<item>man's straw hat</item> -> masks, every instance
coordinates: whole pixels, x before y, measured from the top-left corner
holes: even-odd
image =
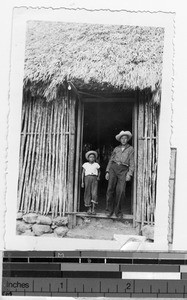
[[[129,141],[132,137],[132,133],[129,131],[123,131],[123,130],[117,135],[116,136],[116,140],[119,141],[120,141],[121,137],[125,135],[126,137],[127,135],[128,139]]]

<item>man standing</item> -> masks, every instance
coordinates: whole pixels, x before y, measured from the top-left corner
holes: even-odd
[[[106,173],[105,177],[108,181],[107,196],[107,207],[109,211],[108,213],[108,217],[112,216],[114,212],[117,217],[122,217],[123,215],[121,211],[121,204],[123,197],[124,199],[126,185],[126,181],[130,181],[133,174],[135,165],[134,164],[134,150],[132,146],[127,143],[131,139],[132,135],[130,131],[122,131],[116,136],[116,140],[122,143],[114,149],[106,169]],[[115,198],[113,197],[115,193]]]

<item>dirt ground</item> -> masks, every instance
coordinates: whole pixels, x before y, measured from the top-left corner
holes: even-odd
[[[86,218],[78,218],[78,222],[77,226],[72,229],[68,230],[67,237],[91,239],[113,240],[114,238],[114,234],[127,235],[137,235],[136,229],[132,227],[132,223],[128,222],[129,221],[122,222],[117,220],[107,219],[94,218],[90,218],[84,217]]]

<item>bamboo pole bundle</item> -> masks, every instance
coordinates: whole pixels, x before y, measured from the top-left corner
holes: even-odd
[[[60,148],[59,152],[60,158],[59,165],[60,163],[59,174],[59,212],[60,216],[62,215],[63,199],[63,184],[64,160],[64,144],[65,140],[64,127],[64,101],[62,101],[61,109],[60,120]]]
[[[25,172],[27,164],[28,151],[29,147],[29,138],[27,134],[25,141],[24,149],[22,153],[23,157],[22,162],[22,170],[19,183],[19,187],[18,198],[20,202],[20,206],[19,208],[22,212],[24,208],[24,194],[25,188],[24,184]],[[26,128],[27,132],[29,130],[31,121],[31,112],[30,114],[31,107],[31,103],[29,102],[28,108],[26,112],[27,115],[28,125]]]
[[[78,198],[78,194],[80,183],[79,169],[80,159],[80,155],[81,131],[81,105],[80,100],[78,104],[77,122],[77,126],[76,139],[77,137],[76,146],[76,157],[75,174],[74,192],[74,204],[73,211],[76,212],[77,210]],[[76,225],[76,216],[74,216],[73,223],[73,225]]]
[[[59,170],[58,172],[59,166],[59,159],[60,161],[59,152],[59,141],[60,135],[59,137],[60,123],[59,106],[59,101],[58,103],[57,101],[55,106],[57,111],[57,119],[56,136],[56,146],[55,144],[56,151],[55,172],[55,196],[56,194],[55,201],[55,215],[56,217],[58,213],[58,209],[59,193],[58,194],[59,187]]]
[[[81,175],[82,159],[82,148],[81,146],[83,142],[83,132],[84,116],[84,106],[81,102],[81,109],[80,107],[81,113],[81,122],[80,120],[81,124],[80,129],[81,130],[80,137],[81,135],[80,144],[79,150],[80,156],[80,160],[79,165],[80,169],[79,178],[79,186],[80,188],[81,179]],[[79,187],[78,194],[78,212],[80,208],[80,189]]]
[[[152,158],[151,175],[152,176],[151,179],[152,190],[151,205],[151,225],[153,225],[154,214],[155,200],[155,172],[154,168],[155,162],[155,142],[156,141],[152,140]],[[152,132],[154,138],[155,132],[155,106],[152,99]]]
[[[48,133],[47,135],[48,129],[48,104],[46,104],[45,109],[45,119],[44,136],[44,143],[43,152],[42,169],[42,184],[41,194],[42,196],[41,207],[40,211],[42,215],[44,212],[45,203],[46,199],[46,174],[47,156],[47,147]]]
[[[148,172],[147,177],[148,175],[148,183],[147,181],[148,187],[147,186],[148,191],[147,196],[148,207],[147,212],[148,212],[147,217],[148,224],[150,223],[150,219],[151,205],[151,197],[152,199],[151,190],[151,182],[152,174],[151,170],[152,154],[152,105],[150,100],[148,106],[149,126],[148,124],[149,130],[149,137],[150,137],[148,141],[148,167],[147,165]]]
[[[41,159],[39,173],[39,178],[40,178],[37,184],[36,188],[38,188],[39,192],[39,196],[37,200],[38,200],[37,207],[37,212],[40,212],[42,215],[44,203],[44,170],[45,152],[45,147],[46,133],[47,115],[47,110],[44,102],[42,103],[44,107],[43,110],[43,128],[42,135],[41,150],[41,154],[40,159]]]
[[[45,149],[44,164],[43,179],[44,177],[43,184],[43,189],[44,201],[42,211],[43,214],[46,214],[46,211],[48,199],[48,187],[47,183],[48,175],[48,169],[49,153],[49,149],[50,137],[49,133],[50,115],[50,105],[48,102],[46,105],[47,116],[46,123],[46,127],[45,144]]]
[[[51,141],[52,139],[51,145],[52,143],[52,157],[51,174],[51,186],[53,193],[51,205],[52,214],[52,218],[54,218],[55,202],[55,198],[56,196],[54,188],[55,190],[55,155],[56,151],[55,146],[55,134],[52,134]],[[52,133],[56,132],[57,113],[57,111],[55,106],[53,103],[54,107],[54,111],[52,127]]]
[[[38,189],[36,189],[37,180],[38,170],[39,162],[40,148],[41,140],[39,135],[36,135],[36,140],[37,138],[35,150],[36,154],[35,159],[35,165],[33,174],[31,190],[32,190],[32,199],[31,212],[34,212],[36,209],[36,200],[38,192]],[[38,116],[39,120],[38,133],[42,132],[41,131],[42,125],[42,113],[41,108],[40,101],[38,101]]]
[[[27,122],[28,115],[27,111],[28,107],[27,101],[24,101],[23,104],[22,108],[21,121],[21,129],[20,146],[19,164],[19,175],[18,180],[20,180],[21,175],[22,171],[24,155],[23,150],[24,152],[24,147],[26,136],[27,128],[28,120]],[[19,186],[19,181],[18,183],[18,188]],[[19,208],[19,205],[18,206]]]
[[[53,107],[55,107],[51,104],[49,105],[48,106],[48,113],[49,117],[48,126],[47,133],[48,131],[48,138],[47,136],[48,142],[48,157],[46,166],[46,170],[47,176],[46,180],[47,194],[45,203],[44,214],[48,214],[50,209],[51,203],[52,194],[51,187],[51,168],[52,152],[51,147],[52,129],[52,123],[53,117],[52,119],[53,113]]]
[[[32,129],[34,130],[33,135],[32,145],[31,154],[30,169],[29,173],[28,190],[28,204],[27,211],[30,211],[32,195],[33,195],[32,185],[34,169],[36,167],[35,165],[35,161],[36,145],[37,134],[39,126],[39,116],[38,112],[39,108],[38,101],[35,105],[35,110],[33,116],[33,122],[35,123],[35,127]]]
[[[22,190],[21,183],[22,174],[23,170],[24,158],[24,148],[26,140],[27,134],[26,136],[28,121],[28,107],[29,107],[27,102],[26,100],[23,104],[22,113],[22,119],[21,126],[23,135],[21,135],[20,144],[20,151],[19,168],[18,186],[18,192],[17,199],[18,197],[17,204],[17,210],[19,211],[21,208],[22,199],[20,191]]]
[[[35,140],[36,136],[35,132],[37,132],[38,128],[37,129],[38,124],[37,119],[37,103],[34,102],[36,101],[32,101],[32,108],[33,106],[32,114],[32,118],[33,126],[30,130],[30,158],[28,161],[28,167],[27,165],[28,172],[27,191],[27,212],[31,211],[30,210],[31,200],[32,195],[31,194],[32,190],[31,189],[32,181],[31,176],[32,178],[32,174],[34,167],[34,162],[35,148],[36,142]]]
[[[52,172],[52,168],[53,155],[53,138],[52,140],[53,134],[53,129],[54,111],[54,107],[53,102],[50,106],[50,115],[48,124],[49,124],[48,132],[49,142],[49,150],[48,169],[47,173],[48,175],[47,181],[48,195],[47,199],[46,208],[45,214],[47,214],[51,211],[50,210],[52,211],[53,192]]]
[[[40,100],[41,110],[41,132],[40,136],[38,136],[39,141],[38,158],[37,172],[36,176],[35,185],[36,196],[35,211],[36,212],[38,213],[39,212],[40,204],[41,190],[40,192],[41,184],[41,177],[42,159],[42,150],[43,148],[44,132],[45,123],[43,102],[44,101]]]
[[[69,130],[69,150],[68,169],[68,211],[71,212],[73,211],[73,198],[74,174],[74,162],[75,140],[75,113],[74,115],[75,109],[75,100],[74,98],[70,98],[70,111]],[[69,225],[71,228],[72,224],[72,218],[70,215],[70,223]]]
[[[22,196],[24,200],[24,203],[23,210],[25,213],[28,212],[28,195],[29,197],[28,190],[28,184],[30,168],[30,164],[32,151],[32,146],[33,136],[32,134],[27,136],[28,142],[28,147],[27,151],[28,155],[26,159],[25,160],[25,166],[24,179],[23,183],[24,187],[23,191],[24,191]],[[30,123],[28,129],[29,132],[33,132],[34,128],[34,118],[32,117],[35,112],[35,110],[33,106],[33,102],[30,98],[30,108],[29,112],[30,116]]]
[[[146,173],[147,167],[146,169],[147,159],[147,104],[148,103],[144,104],[144,149],[143,154],[144,152],[143,159],[143,189],[142,206],[142,219],[141,217],[142,225],[143,225],[146,218]]]
[[[43,214],[48,214],[51,208],[53,218],[59,214],[64,215],[67,209],[73,212],[73,194],[74,188],[73,184],[74,174],[75,133],[75,99],[69,99],[65,96],[62,101],[48,104],[42,99],[34,101],[30,98],[24,107],[22,115],[22,139],[20,147],[20,170],[18,196],[18,209],[25,212],[34,211]]]
[[[69,100],[67,96],[66,97],[66,102],[65,117],[66,115],[65,122],[65,128],[64,126],[65,132],[64,131],[65,136],[64,155],[64,186],[63,193],[64,197],[63,204],[63,217],[65,214],[68,198],[67,195],[67,191],[68,173],[67,163],[68,157],[68,140],[69,138],[67,133],[69,129]]]

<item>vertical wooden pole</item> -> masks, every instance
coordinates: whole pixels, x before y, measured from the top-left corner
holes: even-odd
[[[80,155],[79,168],[79,182],[78,199],[78,212],[80,209],[80,204],[81,190],[80,186],[81,180],[82,162],[82,156],[83,142],[83,138],[84,122],[84,104],[85,103],[81,102],[81,108],[80,106],[81,112],[81,117],[80,134],[80,146],[79,151]]]
[[[145,123],[144,130],[143,139],[144,145],[143,149],[144,153],[143,158],[143,173],[142,171],[143,176],[143,180],[142,205],[142,217],[141,221],[142,227],[146,219],[147,199],[147,195],[148,193],[147,189],[148,185],[148,179],[147,177],[148,173],[147,166],[148,162],[147,157],[147,145],[148,141],[147,137],[148,133],[148,111],[147,107],[148,107],[147,103],[145,103],[144,104],[145,111],[144,116],[144,125]],[[145,102],[145,98],[144,101]]]
[[[38,113],[39,123],[38,132],[36,140],[36,144],[35,151],[36,153],[35,160],[34,164],[35,163],[33,175],[32,181],[32,185],[31,187],[32,191],[32,195],[33,199],[32,198],[31,212],[37,211],[36,210],[36,204],[38,192],[37,183],[38,174],[38,170],[40,159],[40,151],[41,137],[40,135],[42,127],[42,109],[40,101],[38,99]]]
[[[30,168],[28,186],[28,210],[27,210],[29,213],[31,206],[31,201],[33,201],[33,194],[32,184],[34,172],[35,164],[36,146],[38,127],[39,129],[39,107],[38,102],[37,100],[34,104],[35,108],[32,118],[33,118],[33,122],[37,124],[35,126],[33,129],[33,134],[32,132],[33,137],[31,155]]]
[[[29,181],[31,162],[32,153],[33,143],[33,134],[35,126],[35,124],[34,120],[33,115],[35,115],[36,109],[35,105],[31,99],[31,108],[30,112],[31,116],[31,121],[32,119],[30,126],[30,134],[28,134],[29,138],[29,142],[28,155],[26,163],[25,175],[24,180],[24,211],[25,213],[29,211],[28,204],[29,206]]]
[[[70,111],[69,130],[69,150],[68,155],[69,153],[68,166],[68,172],[69,176],[68,181],[68,211],[71,212],[73,211],[73,198],[74,178],[74,162],[75,142],[75,97],[70,97]],[[73,224],[73,218],[70,214],[69,219],[69,225],[68,223],[69,228],[72,228]]]
[[[28,132],[30,131],[31,117],[31,106],[30,97],[27,99],[28,103],[28,108],[27,112],[28,116],[28,121],[27,127],[26,129],[27,131],[26,135],[27,135],[25,142],[26,141],[24,157],[23,162],[21,177],[19,183],[19,188],[18,199],[20,199],[21,203],[20,210],[23,212],[25,205],[25,192],[26,188],[25,183],[25,175],[27,166],[27,162],[29,153],[29,144],[30,138]]]
[[[60,216],[62,215],[62,211],[63,195],[63,179],[64,173],[63,175],[64,170],[63,165],[64,167],[64,136],[65,138],[64,131],[64,99],[62,99],[61,102],[60,119],[60,137],[59,154],[60,155],[59,162],[60,166],[59,171],[59,212]]]
[[[78,192],[80,188],[79,183],[79,177],[80,168],[79,170],[80,158],[80,150],[81,132],[81,103],[79,99],[78,104],[77,121],[76,143],[76,153],[75,170],[75,178],[74,195],[74,212],[78,211],[77,210],[78,198]],[[76,224],[76,215],[74,215],[73,222],[73,226],[77,225]]]
[[[137,121],[138,115],[137,117],[138,101],[137,103],[138,99],[137,100],[138,94],[136,97],[136,101],[133,108],[133,127],[134,145],[134,155],[135,167],[133,179],[133,205],[132,209],[133,217],[133,226],[134,228],[136,224],[135,219],[136,221],[136,214],[137,196],[137,152],[138,146],[137,148],[138,138],[138,134],[137,129],[138,131],[137,125]]]
[[[137,178],[137,197],[136,216],[136,220],[138,227],[138,231],[140,234],[141,226],[141,213],[143,197],[143,188],[142,190],[143,184],[143,179],[142,175],[143,171],[143,159],[144,155],[143,148],[144,143],[143,139],[144,121],[144,104],[143,102],[144,98],[142,94],[139,94],[139,101],[138,120],[138,159]]]

